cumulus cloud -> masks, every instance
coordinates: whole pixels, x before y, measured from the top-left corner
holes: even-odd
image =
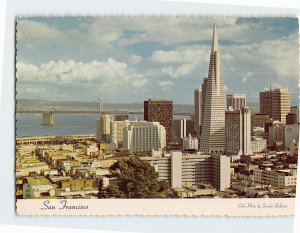
[[[81,62],[75,62],[74,60],[62,61],[50,61],[47,63],[43,63],[39,66],[31,64],[26,63],[21,61],[17,63],[17,78],[19,82],[34,82],[39,83],[62,84],[76,84],[74,83],[80,84],[88,82],[99,82],[105,85],[111,84],[118,85],[122,85],[122,83],[128,79],[127,68],[127,64],[125,63],[119,62],[111,58],[110,58],[105,61],[98,61],[94,60],[90,62],[85,63]]]
[[[179,101],[183,100],[182,96],[189,96],[191,102],[193,97],[192,90],[200,85],[202,77],[207,75],[213,23],[217,23],[221,55],[221,60],[224,82],[228,87],[230,91],[239,93],[243,91],[248,95],[258,95],[258,87],[262,88],[274,83],[282,87],[288,86],[293,87],[297,85],[299,77],[298,64],[298,25],[294,22],[286,27],[287,21],[280,25],[276,24],[283,19],[264,19],[225,17],[120,17],[102,17],[69,19],[66,25],[63,16],[61,21],[48,19],[46,21],[32,18],[18,19],[17,32],[17,71],[18,85],[31,84],[62,86],[66,84],[72,88],[79,87],[76,91],[70,91],[68,98],[77,95],[81,88],[87,87],[88,90],[110,91],[119,86],[121,90],[113,92],[114,96],[124,91],[130,97],[132,88],[139,90],[146,90],[154,96],[160,95],[159,90],[175,89],[173,94],[167,97]],[[136,98],[143,98],[142,93],[135,93]],[[176,85],[169,84],[176,78]],[[178,90],[183,93],[179,98]],[[182,90],[184,84],[186,89]]]
[[[172,86],[175,84],[171,81],[159,81],[158,84],[161,88],[162,91],[167,91],[171,89],[171,85]]]
[[[145,78],[142,78],[135,80],[132,82],[132,86],[136,88],[140,88],[147,84],[148,82],[149,81]]]
[[[160,87],[164,87],[174,85],[174,82],[170,81],[159,81],[158,84]]]
[[[160,63],[181,63],[183,60],[183,55],[178,51],[166,51],[158,50],[160,51],[156,51],[152,54],[151,59],[153,62]]]
[[[247,82],[249,78],[253,76],[253,72],[248,72],[242,76],[242,82]]]
[[[208,46],[198,46],[197,49],[183,48],[178,48],[178,50],[171,51],[167,51],[161,50],[153,52],[150,58],[153,62],[164,64],[175,63],[189,63],[196,64],[203,61],[203,60],[207,61],[209,56],[209,51],[210,51]]]
[[[130,62],[133,64],[135,64],[139,63],[142,59],[142,57],[134,54],[133,53],[130,57]]]
[[[195,66],[192,64],[183,64],[178,67],[170,66],[169,66],[162,69],[162,72],[165,73],[174,78],[176,78],[189,75],[193,70]]]

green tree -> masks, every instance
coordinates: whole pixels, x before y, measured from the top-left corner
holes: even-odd
[[[164,181],[158,181],[158,174],[153,167],[146,161],[141,160],[137,157],[132,158],[128,158],[118,161],[110,167],[110,182],[109,186],[106,190],[107,194],[107,197],[123,198],[162,198],[169,197],[169,184]],[[106,197],[103,193],[102,189],[100,193],[100,185],[99,187],[99,198],[104,198]]]

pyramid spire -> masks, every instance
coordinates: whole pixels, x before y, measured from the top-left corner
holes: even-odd
[[[202,128],[200,140],[200,151],[207,153],[223,154],[225,147],[225,112],[226,108],[225,103],[224,87],[222,75],[220,56],[216,26],[215,23],[213,31],[212,45],[210,57],[209,69],[208,74],[208,78],[204,80],[203,91],[203,102],[204,106],[201,108],[203,109]]]
[[[216,24],[214,24],[213,35],[212,41],[212,45],[211,52],[219,51],[218,38],[217,33],[217,29]]]

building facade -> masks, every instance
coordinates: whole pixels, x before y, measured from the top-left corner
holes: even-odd
[[[172,131],[173,139],[174,141],[181,142],[182,139],[188,135],[191,134],[193,135],[194,129],[194,121],[191,119],[183,119],[179,120],[173,120],[173,133]]]
[[[195,110],[194,117],[194,131],[197,138],[200,138],[201,133],[202,119],[202,90],[200,89],[195,89],[194,92],[194,112]]]
[[[296,114],[297,122],[299,125],[300,123],[300,106],[292,106],[290,109],[290,113],[295,114]]]
[[[159,180],[165,180],[169,182],[172,188],[180,188],[186,185],[188,186],[193,185],[210,185],[215,188],[223,192],[225,189],[230,187],[230,158],[226,156],[217,155],[197,154],[184,154],[179,151],[171,151],[169,156],[164,156],[159,158],[155,157],[141,157],[142,160],[146,160],[153,166],[159,174]]]
[[[246,107],[246,95],[244,94],[228,94],[226,97],[226,102],[227,108],[228,110],[230,106],[231,107],[235,110],[240,110],[244,107]]]
[[[273,120],[278,121],[285,123],[286,121],[286,115],[290,112],[291,100],[291,95],[289,91],[285,89],[276,89],[272,90],[271,87],[269,91],[260,92],[260,113],[264,114],[268,114]]]
[[[107,114],[103,114],[104,109],[103,106],[103,99],[101,96],[99,99],[99,117],[96,121],[96,139],[101,142],[110,142],[111,137],[110,132],[110,123],[111,123],[113,119],[112,115]]]
[[[288,113],[286,116],[286,125],[291,125],[298,124],[298,122],[297,115],[293,113]]]
[[[243,107],[239,110],[233,110],[231,106],[227,112],[226,110],[225,117],[225,136],[226,140],[225,147],[225,153],[228,155],[252,155],[250,140],[251,141],[250,112],[249,108]]]
[[[297,178],[297,170],[295,169],[275,170],[266,170],[254,169],[253,173],[254,177],[254,181],[259,183],[272,185],[274,187],[283,188],[292,186],[296,186]]]
[[[198,149],[198,139],[196,137],[192,137],[191,133],[190,135],[189,133],[188,137],[184,137],[183,140],[183,150],[193,150],[197,151]]]
[[[166,132],[165,127],[158,122],[151,122],[142,121],[138,122],[132,123],[123,130],[123,147],[129,150],[130,153],[141,152],[149,152],[153,150],[157,151],[158,150],[164,150],[166,147]]]
[[[268,146],[269,148],[282,149],[284,148],[284,134],[285,124],[280,122],[273,122],[273,124],[270,128],[269,126]]]
[[[213,34],[212,45],[210,57],[209,69],[204,99],[204,107],[202,129],[200,143],[200,151],[207,153],[211,153],[222,154],[225,149],[225,112],[226,108],[225,104],[224,87],[221,67],[219,46],[218,45],[218,41],[216,25],[215,24]]]
[[[251,149],[252,153],[257,153],[266,152],[267,150],[267,139],[265,139],[261,137],[256,137],[252,138],[250,143],[251,145]]]
[[[96,134],[96,139],[99,141],[105,142],[109,143],[111,138],[110,125],[113,120],[113,119],[112,115],[104,114],[100,116],[102,117],[96,121],[96,129],[97,127]]]
[[[300,125],[298,124],[294,124],[296,125],[288,125],[284,126],[284,145],[285,149],[290,149],[291,142],[296,141],[296,142],[299,141],[299,135]]]
[[[269,115],[267,114],[256,114],[251,116],[251,129],[258,127],[263,128],[265,128],[265,124],[267,123],[271,123],[272,120],[271,119]]]
[[[173,142],[172,141],[172,131],[173,111],[173,102],[168,100],[155,100],[149,99],[148,101],[144,101],[144,119],[145,121],[154,122],[158,122],[163,126],[165,127],[166,133],[166,137],[167,143]]]
[[[112,121],[110,125],[110,131],[111,139],[111,143],[115,144],[116,148],[122,148],[123,146],[123,133],[124,129],[130,125],[132,123],[136,121],[123,120],[125,121]]]

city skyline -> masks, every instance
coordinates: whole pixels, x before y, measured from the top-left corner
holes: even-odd
[[[175,77],[178,81],[169,91],[180,99],[182,95],[194,97],[195,118],[179,120],[175,120],[173,109],[173,97],[161,97],[155,92],[155,98],[147,98],[144,94],[143,120],[129,118],[130,111],[125,114],[107,114],[103,104],[107,96],[101,94],[97,108],[99,114],[91,130],[97,134],[82,134],[91,118],[85,122],[76,123],[76,127],[82,127],[81,134],[26,136],[16,137],[16,199],[24,199],[49,198],[58,199],[149,198],[265,198],[269,197],[286,198],[294,198],[296,194],[297,154],[299,143],[299,106],[290,108],[291,97],[289,90],[279,89],[259,92],[260,102],[260,113],[251,116],[251,110],[247,107],[245,94],[227,95],[227,102],[224,90],[229,87],[224,85],[222,60],[223,54],[219,44],[217,25],[214,22],[211,43],[207,77],[199,78],[201,89],[180,87],[179,92],[175,86],[182,85],[180,77]],[[70,75],[76,77],[76,68],[86,65],[82,63],[66,68],[63,62],[57,68],[53,61],[52,64],[43,66],[43,75],[58,85],[66,81],[72,86]],[[141,98],[137,93],[147,87],[133,87],[135,83],[128,75],[122,84],[112,83],[112,90],[105,86],[113,101],[117,96],[124,101],[129,87],[131,97]],[[54,126],[54,111],[43,113],[42,126],[47,127]],[[26,113],[24,120],[33,124],[23,124],[29,132],[38,118]],[[103,68],[111,78],[117,78],[116,72],[117,66],[109,64]],[[93,79],[82,81],[81,85],[84,93],[85,84],[91,85],[90,90],[97,88],[97,82]],[[81,73],[82,77],[100,71],[94,67],[85,67]],[[65,125],[72,122],[68,119],[70,114],[65,114]],[[53,67],[63,73],[51,74]],[[169,57],[162,56],[166,59],[178,58],[173,54]],[[252,120],[262,128],[251,125]],[[185,83],[193,83],[189,78]],[[32,76],[39,74],[31,71]],[[266,114],[269,118],[261,117]],[[23,74],[21,65],[21,78]],[[292,124],[286,124],[287,120]]]
[[[17,98],[26,99],[72,100],[96,102],[100,95],[109,103],[138,103],[150,98],[158,98],[169,99],[178,104],[193,104],[193,90],[201,85],[203,78],[207,77],[211,37],[211,29],[214,23],[217,23],[220,40],[221,59],[225,94],[245,93],[249,103],[259,103],[259,92],[268,89],[270,84],[274,88],[288,88],[292,95],[292,105],[298,104],[298,91],[294,88],[298,86],[298,36],[298,26],[297,19],[289,18],[246,18],[222,17],[214,18],[192,17],[139,17],[137,21],[135,17],[116,17],[114,22],[108,21],[109,17],[40,17],[38,18],[19,18],[17,24]],[[164,30],[170,23],[174,26]],[[33,29],[37,29],[37,33],[31,33]]]

